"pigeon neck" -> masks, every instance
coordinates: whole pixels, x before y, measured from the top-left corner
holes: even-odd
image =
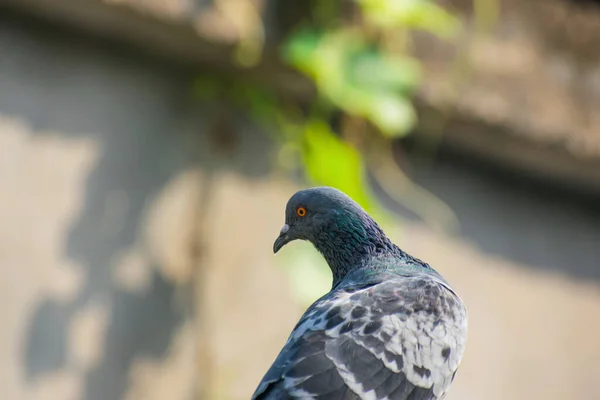
[[[333,274],[333,288],[348,274],[369,264],[372,259],[387,254],[392,254],[400,251],[387,237],[379,226],[368,215],[364,215],[359,218],[346,221],[337,221],[324,229],[313,244],[326,260]]]

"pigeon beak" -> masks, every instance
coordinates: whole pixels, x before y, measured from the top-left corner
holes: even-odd
[[[275,254],[286,244],[290,242],[292,239],[288,234],[288,232],[290,228],[288,224],[285,224],[281,229],[280,234],[274,243],[273,250]]]

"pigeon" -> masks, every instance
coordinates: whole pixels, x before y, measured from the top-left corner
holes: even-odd
[[[274,244],[274,254],[289,242],[298,239],[310,241],[326,260],[333,274],[332,289],[309,307],[291,333],[286,343],[252,396],[252,400],[299,399],[339,400],[361,399],[378,400],[431,400],[444,398],[453,381],[465,349],[467,332],[467,311],[463,302],[442,276],[426,263],[406,253],[393,243],[368,213],[342,191],[328,187],[315,187],[296,192],[287,203],[285,223]]]

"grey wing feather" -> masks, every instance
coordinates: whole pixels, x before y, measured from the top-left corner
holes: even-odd
[[[374,285],[338,289],[314,303],[298,323],[283,349],[253,395],[252,400],[291,399],[353,399],[426,400],[442,398],[450,386],[463,353],[466,337],[466,311],[460,300],[445,284],[430,277],[415,277],[382,282]]]

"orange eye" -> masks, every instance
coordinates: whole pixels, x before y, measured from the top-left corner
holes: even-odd
[[[297,215],[301,217],[304,217],[307,213],[307,211],[305,207],[299,206],[296,210]]]

